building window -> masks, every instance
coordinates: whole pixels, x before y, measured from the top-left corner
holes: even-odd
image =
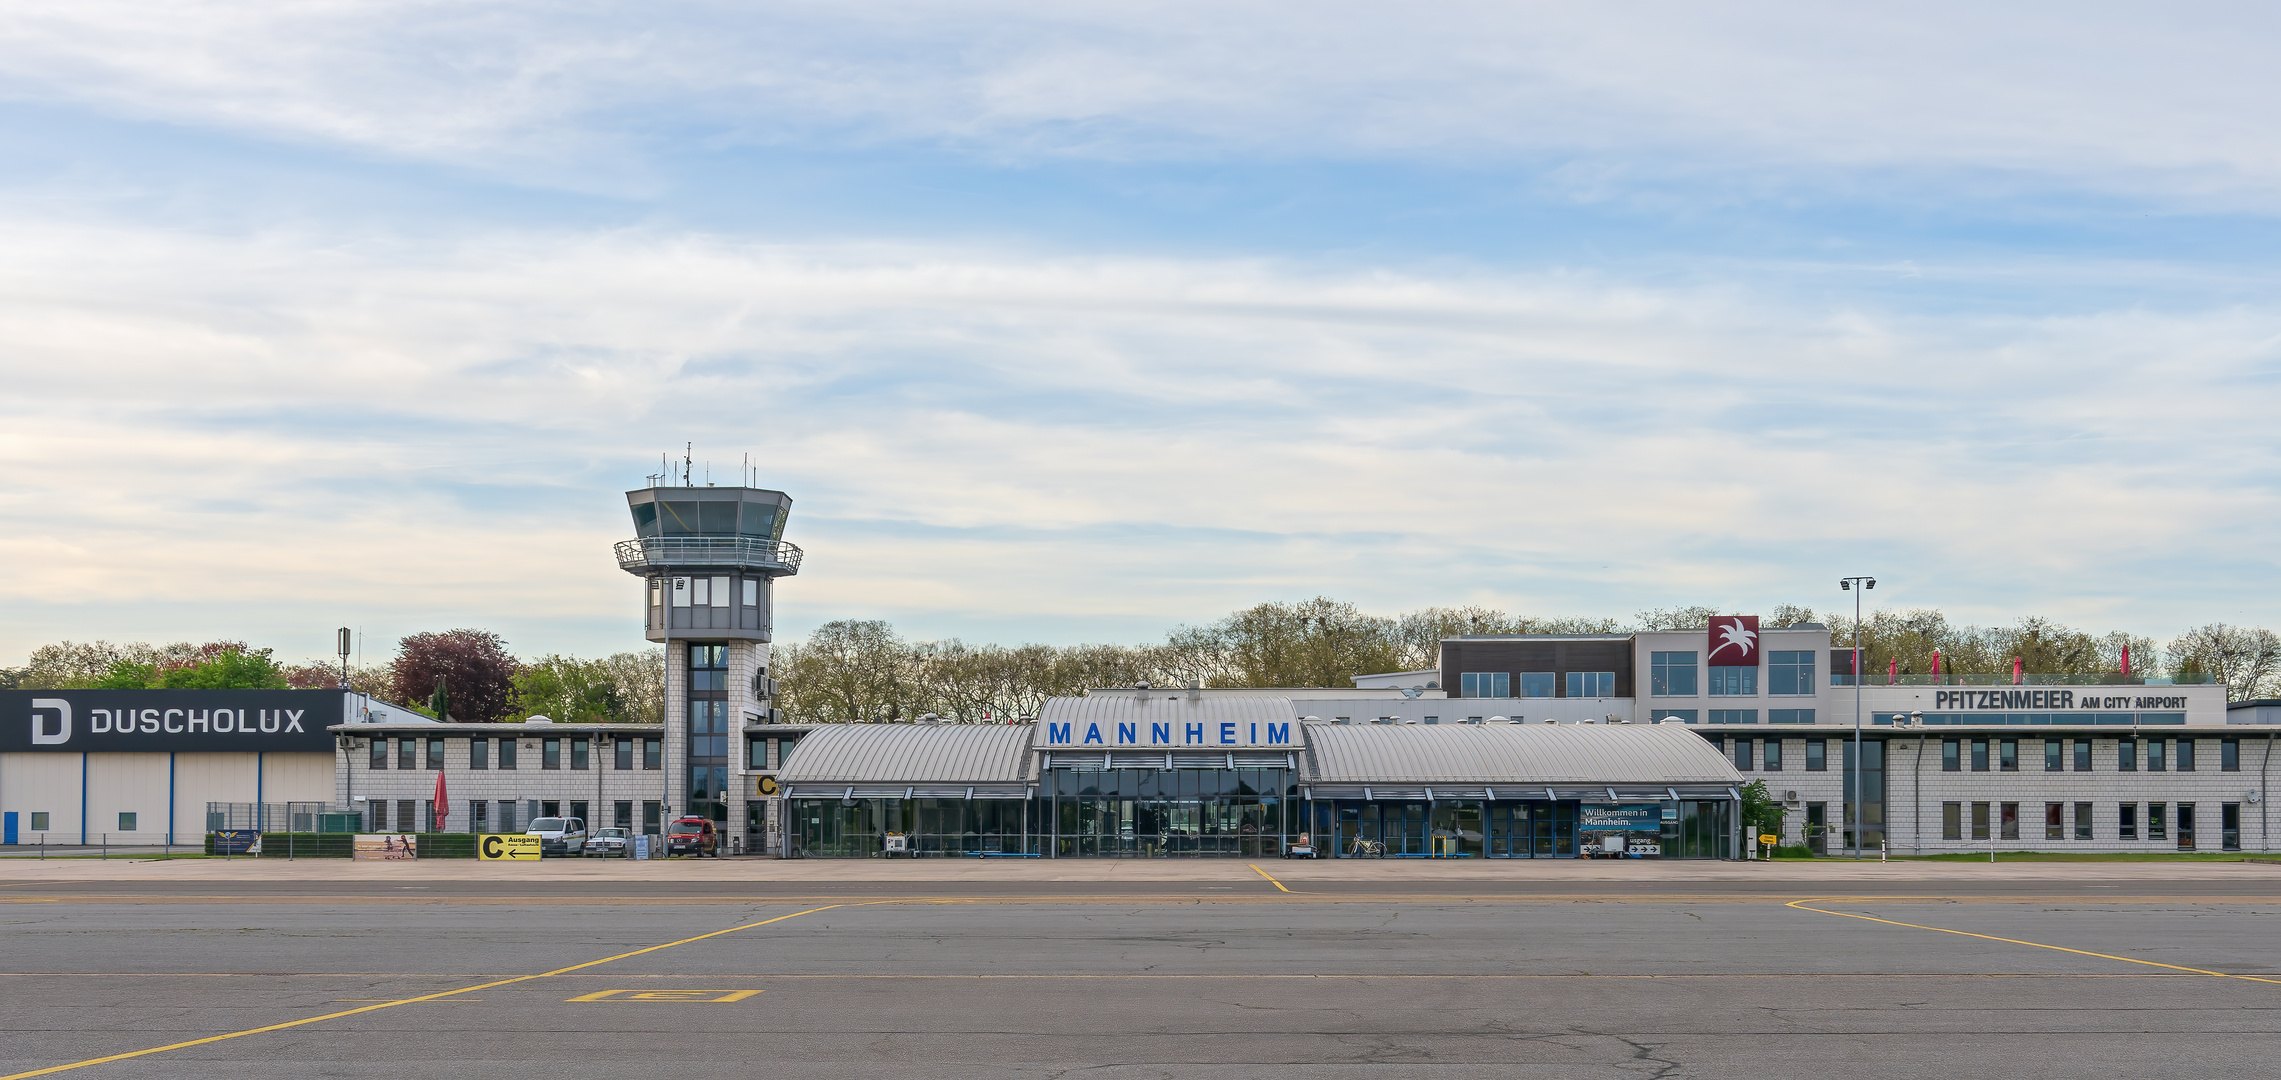
[[[646,737],[642,740],[643,748],[643,769],[653,771],[662,769],[662,737]]]
[[[1520,674],[1521,690],[1520,696],[1524,698],[1555,698],[1555,674],[1551,672],[1525,672]]]
[[[2166,803],[2152,802],[2147,805],[2147,840],[2161,840],[2167,838],[2166,819]]]
[[[2220,764],[2220,770],[2230,772],[2239,771],[2239,739],[2222,739],[2220,746],[2221,751]]]
[[[1567,686],[1567,696],[1571,698],[1602,698],[1615,696],[1615,674],[1611,672],[1570,672],[1566,674]]]
[[[2013,738],[2006,738],[1998,741],[1999,757],[1999,771],[2014,772],[2018,771],[2019,764],[2018,757],[2018,740]]]
[[[2043,739],[2044,765],[2044,771],[2064,771],[2064,745],[2062,740],[2056,739]]]
[[[743,597],[743,606],[750,608],[757,607],[759,594],[758,587],[759,583],[757,579],[746,578],[741,580]]]
[[[411,770],[418,768],[417,755],[418,740],[413,737],[402,737],[397,740],[397,769]]]
[[[1985,840],[1990,838],[1990,804],[1985,802],[1973,802],[1971,806],[1971,825],[1972,831],[1971,840]]]
[[[1754,709],[1742,710],[1730,709],[1724,710],[1714,709],[1709,711],[1709,723],[1716,725],[1721,724],[1750,724],[1755,725],[1758,721],[1758,711]]]
[[[2190,739],[2177,739],[2175,765],[2176,771],[2187,772],[2196,770],[2196,740]]]
[[[518,741],[510,736],[498,739],[498,756],[497,768],[501,770],[515,770],[517,766]]]
[[[491,742],[486,738],[477,738],[469,740],[470,750],[470,770],[487,770],[489,766],[489,753]]]
[[[1651,696],[1693,696],[1698,695],[1696,653],[1692,651],[1659,651],[1651,653]]]
[[[562,766],[562,739],[557,737],[541,739],[541,748],[542,752],[541,765],[542,770],[560,770]]]
[[[1764,739],[1762,754],[1762,771],[1782,771],[1783,763],[1782,740],[1775,738]]]
[[[1949,840],[1962,840],[1962,802],[1944,802],[1942,806],[1943,838]]]
[[[2079,771],[2092,771],[2092,740],[2085,738],[2074,740],[2074,770]]]
[[[1651,720],[1658,721],[1669,719],[1676,719],[1688,724],[1697,723],[1699,716],[1698,710],[1690,709],[1656,709],[1651,712]]]
[[[2019,840],[2019,804],[2015,802],[2001,803],[2001,839],[2010,840]]]
[[[138,815],[134,812],[119,812],[118,817],[118,832],[132,832],[137,831],[137,823]]]
[[[1711,667],[1708,675],[1709,693],[1714,696],[1755,696],[1757,692],[1757,669],[1753,667]]]
[[[1945,737],[1942,743],[1942,770],[1949,772],[1960,771],[1960,746],[1961,740],[1957,737]]]
[[[370,740],[369,746],[370,750],[369,769],[374,770],[385,770],[388,766],[388,738],[375,738]]]
[[[2165,771],[2165,755],[2167,740],[2160,738],[2151,738],[2146,740],[2145,751],[2146,770],[2150,772]]]
[[[2137,840],[2137,815],[2138,807],[2135,802],[2119,803],[2118,838],[2124,840]]]
[[[578,820],[582,826],[587,824],[589,805],[586,801],[573,801],[570,805],[570,817]]]
[[[643,801],[643,832],[647,834],[659,834],[661,829],[662,804],[654,800]]]
[[[633,805],[631,801],[615,801],[613,805],[613,827],[630,830],[633,825]]]
[[[1814,724],[1814,709],[1774,709],[1768,711],[1769,723],[1778,724]]]
[[[1461,696],[1467,698],[1510,698],[1510,674],[1506,672],[1468,672],[1461,674]]]
[[[767,757],[767,741],[762,739],[750,739],[748,743],[748,769],[755,770],[765,770],[769,768]]]
[[[2045,840],[2065,840],[2065,823],[2064,818],[2065,804],[2058,802],[2046,802],[2045,807]]]
[[[2196,804],[2182,802],[2176,805],[2174,817],[2175,839],[2180,850],[2192,850],[2196,845],[2196,822],[2195,818]]]
[[[560,801],[540,801],[541,816],[552,817],[561,817]]]
[[[515,802],[511,800],[498,800],[498,806],[499,810],[497,828],[503,833],[511,833],[516,831],[517,808]]]
[[[2240,851],[2240,803],[2221,803],[2221,845],[2223,850],[2232,851]]]
[[[1826,745],[1825,741],[1820,739],[1809,739],[1806,743],[1806,771],[1826,771],[1827,766]]]
[[[1734,764],[1738,771],[1753,771],[1753,750],[1754,740],[1746,737],[1734,740],[1732,746]]]
[[[1989,740],[1985,738],[1976,738],[1971,740],[1971,771],[1989,771]]]
[[[471,800],[468,804],[470,831],[479,834],[490,832],[488,821],[488,800]]]
[[[588,770],[590,762],[590,737],[572,737],[570,741],[571,757],[571,769],[580,771]]]
[[[2090,840],[2094,838],[2093,822],[2094,804],[2087,802],[2075,802],[2074,807],[2074,838],[2080,840]]]
[[[2137,771],[2137,742],[2135,738],[2126,736],[2118,739],[2117,746],[2117,771]]]
[[[1813,695],[1816,691],[1814,680],[1815,652],[1809,651],[1770,651],[1768,663],[1768,693],[1776,695]]]
[[[629,770],[633,768],[634,739],[622,736],[617,738],[614,744],[614,767],[619,770]]]
[[[428,738],[426,748],[427,768],[433,770],[442,770],[445,766],[445,740],[441,738]]]

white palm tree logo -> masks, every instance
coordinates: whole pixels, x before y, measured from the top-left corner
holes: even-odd
[[[1719,628],[1722,642],[1708,654],[1713,658],[1730,646],[1736,648],[1746,657],[1752,653],[1756,636],[1755,632],[1745,627],[1739,618]]]

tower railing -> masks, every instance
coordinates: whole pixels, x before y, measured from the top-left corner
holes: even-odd
[[[789,575],[797,573],[803,557],[802,549],[791,543],[744,536],[720,537],[693,536],[689,537],[645,537],[616,543],[614,548],[619,567],[631,572],[659,569],[710,567],[757,567]]]

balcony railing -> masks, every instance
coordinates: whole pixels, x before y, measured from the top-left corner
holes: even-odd
[[[794,544],[756,537],[648,537],[618,542],[614,548],[620,569],[638,573],[653,569],[729,568],[754,569],[785,575],[796,574],[803,558],[803,551]]]
[[[2210,685],[2219,682],[2214,675],[2204,673],[2163,676],[2122,675],[2118,673],[2065,674],[2023,674],[2016,678],[2008,673],[1978,674],[1944,674],[1937,676],[1922,674],[1904,674],[1893,676],[1872,672],[1863,684],[1870,687],[1883,686],[2155,686]],[[1835,687],[1850,687],[1854,685],[1852,675],[1832,672],[1829,684]]]

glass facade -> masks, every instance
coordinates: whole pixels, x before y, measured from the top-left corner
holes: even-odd
[[[1053,853],[1066,857],[1107,856],[1224,855],[1259,857],[1278,856],[1303,823],[1290,812],[1297,793],[1291,771],[1283,768],[1053,769],[1048,774]]]
[[[687,648],[687,714],[689,758],[686,813],[707,817],[719,823],[728,821],[727,804],[729,707],[727,699],[728,656],[726,644],[691,643]]]

